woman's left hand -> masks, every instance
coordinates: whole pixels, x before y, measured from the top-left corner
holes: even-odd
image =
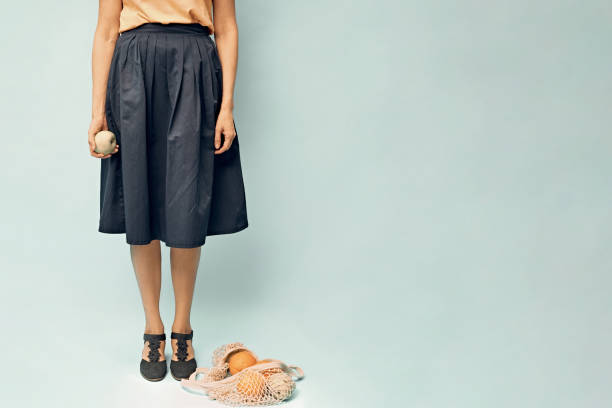
[[[222,109],[219,114],[217,119],[215,131],[215,138],[214,142],[215,148],[215,154],[220,154],[226,152],[230,147],[236,135],[233,119],[233,114],[231,110],[226,110]],[[223,135],[223,145],[221,138],[222,133]]]

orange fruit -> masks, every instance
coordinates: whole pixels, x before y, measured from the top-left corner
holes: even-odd
[[[266,378],[273,374],[280,373],[283,371],[279,368],[271,368],[267,369],[261,370],[259,372]],[[262,364],[274,361],[271,359],[264,359],[262,360],[257,361],[257,364]]]
[[[272,362],[272,359],[265,359],[257,361],[257,363],[261,363]]]
[[[262,396],[265,388],[265,379],[263,375],[258,372],[249,370],[242,373],[236,387],[239,392],[244,395],[253,398],[258,398]]]
[[[233,353],[229,355],[228,361],[230,374],[233,375],[239,372],[245,368],[249,367],[256,364],[257,360],[251,352],[247,350],[241,350]]]
[[[265,369],[260,371],[261,374],[266,378],[274,374],[281,373],[282,373],[282,370],[279,368],[272,368],[268,369]]]

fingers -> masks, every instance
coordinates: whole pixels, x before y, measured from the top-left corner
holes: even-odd
[[[92,154],[92,156],[97,158],[104,159],[110,158],[113,154],[117,153],[118,149],[118,145],[113,152],[109,154],[105,155],[98,153],[96,153]]]
[[[91,139],[93,138],[89,138],[88,141],[90,152],[90,154],[94,153],[95,147],[95,142]]]
[[[233,137],[230,138],[230,137],[225,136],[223,146],[219,149],[215,151],[215,153],[216,155],[221,154],[227,151],[231,146],[233,139]]]
[[[98,153],[94,151],[90,153],[91,156],[97,158],[101,158],[99,159],[106,158],[107,156],[109,157],[110,155],[106,155],[106,156],[100,153]]]
[[[101,159],[105,159],[111,157],[112,155],[117,153],[119,149],[119,145],[116,145],[114,150],[110,154],[104,155],[101,157]]]
[[[88,137],[88,141],[90,153],[91,156],[96,158],[100,158],[104,155],[101,154],[96,152],[95,149],[96,148],[95,141],[93,133],[89,133]]]
[[[90,155],[93,157],[101,159],[105,159],[111,157],[112,155],[117,153],[119,149],[119,145],[118,144],[116,145],[114,151],[109,154],[105,155],[101,153],[95,152],[95,141],[92,146],[91,140],[89,143],[90,151]]]
[[[222,129],[221,127],[217,127],[216,129],[215,127],[215,133],[214,144],[215,150],[218,150],[221,146],[221,139]]]
[[[221,154],[225,152],[230,148],[233,141],[236,135],[235,131],[231,131],[233,132],[223,132],[224,139],[223,141],[223,145],[220,149],[216,146],[215,145],[216,149],[215,154]]]

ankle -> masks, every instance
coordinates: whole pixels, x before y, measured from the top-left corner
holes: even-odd
[[[161,322],[147,323],[146,322],[144,333],[147,334],[160,334],[165,333],[165,328],[162,322],[160,321]]]
[[[191,332],[192,328],[190,324],[188,323],[174,323],[172,326],[172,332],[179,333],[187,334]]]

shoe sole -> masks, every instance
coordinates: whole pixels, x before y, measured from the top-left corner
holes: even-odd
[[[186,377],[184,378],[173,376],[175,375],[171,373],[171,375],[175,380],[180,381],[182,380],[180,379],[187,379],[190,377]]]
[[[148,378],[141,375],[145,380],[152,382],[156,382],[160,381],[165,377],[162,377],[154,379]]]

